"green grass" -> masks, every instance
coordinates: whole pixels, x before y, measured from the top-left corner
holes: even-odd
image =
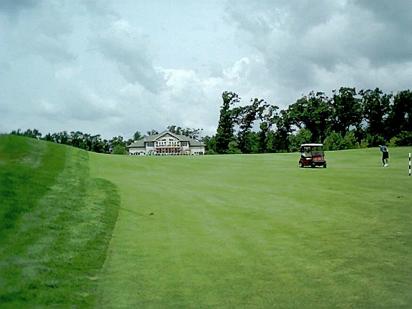
[[[2,200],[16,199],[21,209],[16,215],[2,218],[11,222],[2,228],[7,237],[1,244],[0,257],[0,302],[11,305],[78,305],[82,307],[125,308],[349,308],[412,308],[412,177],[407,177],[407,154],[412,148],[390,149],[390,168],[381,168],[379,149],[353,150],[327,153],[328,169],[298,169],[298,154],[238,155],[194,157],[136,157],[101,155],[31,140],[0,137],[0,182],[6,174],[17,185],[1,191]],[[41,163],[29,164],[37,172],[30,172],[24,164],[29,161]],[[7,202],[1,214],[10,212],[11,203]],[[40,187],[27,188],[34,180]]]
[[[67,306],[94,306],[96,299],[97,277],[106,256],[106,251],[117,216],[117,212],[120,201],[116,188],[107,180],[89,178],[88,152],[72,148],[15,136],[0,136],[0,195],[1,199],[0,216],[0,307],[25,307],[62,305]]]
[[[110,307],[191,308],[226,307],[348,308],[410,308],[412,304],[412,178],[407,177],[407,154],[412,148],[400,148],[391,150],[391,166],[385,169],[380,166],[380,152],[376,149],[331,152],[327,154],[329,167],[325,169],[297,169],[298,154],[251,155],[188,157],[121,157],[91,154],[91,172],[93,176],[108,179],[118,186],[122,199],[119,216],[102,275],[100,305]]]

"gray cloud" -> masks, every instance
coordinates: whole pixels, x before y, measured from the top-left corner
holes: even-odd
[[[22,58],[35,55],[53,63],[65,62],[74,60],[76,56],[74,52],[70,50],[67,38],[72,34],[73,26],[70,13],[69,15],[70,8],[62,3],[64,2],[44,1],[33,3],[25,1],[16,1],[15,6],[9,8],[9,12],[21,11],[19,17],[14,19],[3,20],[3,30],[0,28],[0,35],[5,43],[3,58],[7,60]]]
[[[0,1],[0,12],[2,12],[8,15],[13,16],[14,16],[23,10],[32,8],[36,6],[39,1],[33,0],[4,0]]]
[[[96,38],[95,42],[98,47],[100,52],[108,59],[116,63],[123,77],[129,82],[133,83],[137,82],[150,91],[157,94],[161,89],[164,82],[162,77],[154,68],[147,47],[148,43],[145,37],[134,29],[124,20],[115,20],[107,30],[102,33]]]
[[[375,17],[375,19],[381,22],[386,25],[395,27],[402,32],[406,30],[411,27],[412,21],[412,2],[403,0],[393,0],[389,1],[381,0],[371,0],[367,1],[363,0],[351,0],[349,3],[355,7],[358,7],[367,11],[371,12]]]
[[[404,1],[282,1],[265,1],[257,3],[233,1],[229,3],[228,7],[230,19],[234,21],[240,31],[240,36],[245,40],[246,44],[252,44],[263,57],[266,64],[272,72],[271,76],[275,82],[283,86],[292,85],[296,89],[305,89],[323,83],[313,79],[319,70],[325,70],[340,75],[339,69],[343,66],[352,66],[352,74],[358,70],[357,63],[362,60],[366,60],[372,67],[384,67],[396,63],[407,63],[412,60],[412,33],[408,29],[412,29],[411,8],[412,2]]]

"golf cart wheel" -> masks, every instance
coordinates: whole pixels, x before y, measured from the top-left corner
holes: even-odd
[[[299,162],[299,167],[301,168],[305,167],[304,166],[302,162]]]
[[[325,168],[327,168],[327,164],[326,163],[322,166]]]

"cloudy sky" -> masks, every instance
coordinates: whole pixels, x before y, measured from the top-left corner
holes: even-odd
[[[137,130],[144,132],[151,129],[163,130],[169,124],[204,129],[205,135],[214,133],[218,119],[222,92],[226,90],[237,92],[245,103],[252,97],[262,98],[283,108],[311,90],[329,92],[341,86],[354,86],[359,89],[377,87],[389,92],[412,88],[412,1],[406,0],[271,0],[242,1],[234,0],[175,1],[95,0],[0,0],[0,133],[19,128],[38,128],[42,133],[78,130],[107,137],[118,135],[129,137]]]

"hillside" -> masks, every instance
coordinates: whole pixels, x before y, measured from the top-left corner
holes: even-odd
[[[359,307],[378,308],[412,307],[412,247],[412,182],[412,177],[407,177],[407,154],[412,148],[390,149],[390,168],[381,168],[378,149],[353,150],[327,153],[328,169],[301,169],[297,167],[298,154],[239,155],[187,157],[132,157],[95,154],[68,147],[16,137],[2,136],[0,140],[1,221],[0,282],[0,302],[11,306],[60,304],[114,308],[258,307],[337,308]]]
[[[120,200],[116,189],[109,181],[101,179],[92,179],[89,174],[89,153],[77,149],[31,139],[13,136],[0,136],[0,279],[0,302],[2,306],[19,307],[32,307],[38,305],[65,305],[94,306],[96,299],[97,275],[106,257],[106,250],[117,215]]]

